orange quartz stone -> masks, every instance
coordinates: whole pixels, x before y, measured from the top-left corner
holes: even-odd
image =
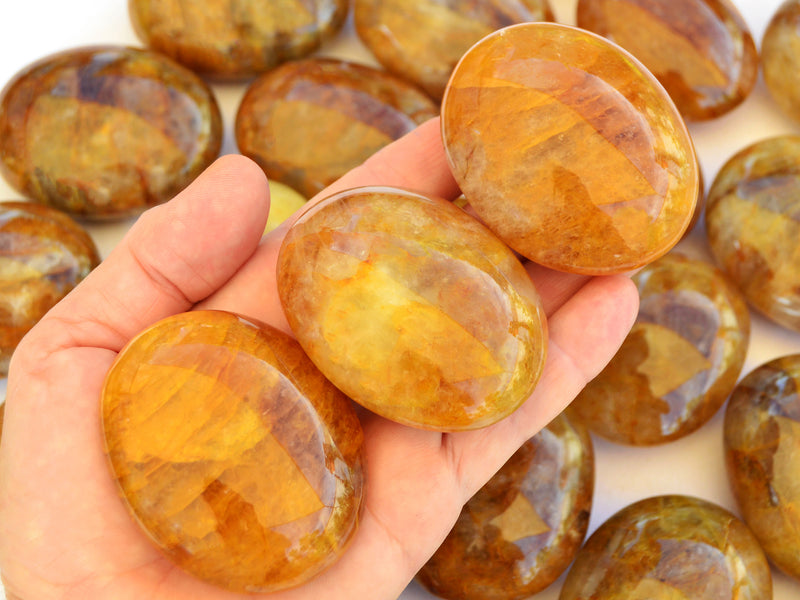
[[[85,218],[105,219],[127,217],[171,198],[205,169],[218,155],[222,137],[222,122],[217,104],[208,86],[190,71],[159,54],[141,49],[106,46],[74,49],[47,57],[21,70],[0,94],[0,172],[14,188],[33,200]]]
[[[741,520],[720,506],[698,498],[679,495],[667,495],[646,498],[623,508],[602,524],[589,538],[579,552],[564,582],[558,600],[767,600],[772,598],[772,580],[769,564],[753,533]]]
[[[90,235],[74,220],[56,209],[30,202],[9,201],[0,203],[0,374],[6,374],[11,356],[24,335],[60,300],[88,275],[100,262],[98,250]]]
[[[594,459],[591,439],[587,430],[562,414],[524,444],[509,460],[465,505],[454,527],[444,542],[417,575],[417,581],[434,594],[448,600],[526,600],[555,581],[572,561],[584,540],[589,525],[594,479]]]
[[[129,0],[131,19],[138,34],[150,47],[170,57],[195,71],[208,76],[225,79],[238,79],[253,76],[268,70],[285,61],[303,57],[313,52],[341,29],[348,12],[348,0],[216,0],[203,0],[202,4],[187,0]]]
[[[360,38],[382,65],[388,70],[417,84],[435,98],[441,99],[450,74],[460,58],[471,46],[493,31],[517,23],[533,21],[554,21],[554,16],[547,0],[356,0],[354,7],[356,29]]]
[[[364,161],[381,148],[412,130],[419,124],[438,115],[438,107],[422,92],[404,81],[381,70],[347,61],[321,58],[316,58],[288,63],[262,76],[251,84],[242,100],[236,116],[235,133],[239,150],[260,165],[269,178],[282,182],[309,198]]]
[[[321,375],[293,339],[274,328],[256,325],[228,312],[199,311],[170,316],[140,334],[123,349],[107,376],[102,396],[102,416],[107,450],[113,474],[133,515],[159,549],[184,570],[207,582],[238,592],[269,592],[301,584],[331,565],[342,553],[357,526],[363,490],[362,455],[363,433],[351,402]]]
[[[645,267],[632,277],[639,291],[640,307],[636,322],[617,353],[599,375],[585,387],[570,406],[573,414],[595,433],[614,442],[635,445],[653,445],[674,441],[698,429],[716,414],[734,388],[746,358],[750,336],[750,318],[746,301],[736,287],[716,268],[707,262],[671,253]]]
[[[782,3],[770,20],[762,38],[761,49],[761,56],[764,80],[772,97],[783,112],[795,121],[800,122],[800,0],[788,0]]]
[[[521,255],[553,269],[586,274],[605,274],[635,269],[663,255],[681,239],[693,216],[698,192],[698,168],[693,145],[681,116],[663,88],[639,62],[607,39],[579,29],[551,23],[532,23],[512,26],[484,38],[462,58],[451,79],[442,104],[443,137],[452,170],[467,200],[488,227]]]
[[[733,2],[726,0],[670,0],[667,7],[662,0],[578,0],[576,25],[604,36],[618,44],[635,56],[660,80],[687,121],[707,120],[721,116],[741,104],[751,92],[757,81],[759,59],[755,43],[745,22]]]
[[[395,188],[375,187],[349,190],[333,195],[302,213],[287,233],[278,256],[277,285],[289,324],[306,352],[325,375],[356,402],[382,416],[411,426],[446,431],[472,429],[491,424],[512,412],[529,397],[540,376],[546,354],[547,328],[540,300],[527,273],[512,251],[476,220],[450,202]]]

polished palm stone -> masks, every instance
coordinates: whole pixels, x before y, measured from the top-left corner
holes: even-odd
[[[417,575],[418,582],[435,595],[450,600],[526,600],[552,583],[568,567],[584,540],[588,527],[593,494],[594,463],[591,439],[586,429],[561,415],[523,445],[501,469],[465,505],[454,527],[442,545]]]
[[[555,269],[586,274],[605,274],[630,270],[657,259],[680,240],[692,218],[698,190],[698,169],[694,149],[684,122],[660,84],[635,59],[604,38],[579,29],[550,23],[534,23],[511,26],[485,38],[464,55],[450,81],[442,105],[443,139],[453,173],[469,203],[493,231],[519,253],[533,261]]]
[[[351,402],[321,375],[292,337],[267,326],[259,326],[227,312],[199,311],[176,315],[160,321],[132,340],[121,352],[107,375],[102,395],[102,421],[112,472],[133,515],[159,549],[177,565],[200,579],[234,591],[269,592],[301,584],[331,565],[342,554],[358,523],[363,488],[362,431]]]
[[[575,415],[594,432],[614,442],[635,445],[650,445],[668,442],[685,436],[702,426],[719,410],[735,386],[747,354],[750,329],[749,311],[745,299],[722,272],[707,262],[669,253],[632,277],[639,290],[640,306],[636,321],[620,349],[601,373],[586,386],[571,405]]]
[[[772,583],[769,565],[756,539],[744,523],[725,509],[702,499],[678,495],[668,495],[643,499],[622,509],[607,520],[592,534],[578,554],[563,584],[559,600],[767,600],[772,598]]]
[[[139,49],[107,46],[74,49],[47,57],[18,72],[0,96],[0,172],[22,193],[35,201],[87,218],[112,218],[132,215],[175,196],[218,156],[223,130],[218,106],[209,88],[195,74],[159,54]]]
[[[709,191],[706,210],[706,233],[715,260],[741,290],[752,306],[771,319],[789,329],[800,331],[800,136],[786,135],[762,140],[743,149],[727,161],[719,171]]]
[[[796,354],[775,359],[756,368],[739,383],[731,397],[726,410],[724,425],[725,454],[729,478],[743,518],[753,531],[771,561],[790,576],[800,580],[800,511],[800,487],[797,482],[800,468],[800,356]]]
[[[406,424],[428,429],[451,431],[488,426],[514,411],[530,395],[539,378],[546,354],[547,326],[540,299],[523,266],[510,249],[480,223],[450,202],[395,188],[371,186],[337,193],[303,212],[288,231],[278,254],[277,287],[288,322],[300,343],[321,371],[352,399],[381,416]]]
[[[60,300],[82,280],[100,263],[100,257],[95,243],[82,226],[60,211],[31,202],[8,201],[0,203],[0,374],[6,374],[11,356],[24,335]]]
[[[152,48],[168,56],[201,74],[221,79],[238,79],[253,76],[273,68],[284,61],[304,57],[314,51],[341,29],[348,12],[348,0],[220,0],[203,0],[202,4],[188,0],[129,0],[129,8],[133,24],[140,37]]]
[[[689,120],[705,120],[719,117],[741,104],[753,89],[757,81],[759,58],[755,43],[744,19],[730,0],[670,0],[668,6],[661,0],[578,0],[577,21],[578,26],[607,37],[633,54],[659,79],[675,102],[682,115]]]
[[[438,114],[438,108],[425,94],[400,79],[374,68],[346,61],[322,58],[315,58],[286,64],[264,75],[250,85],[238,109],[235,126],[237,143],[240,151],[258,163],[269,177],[292,187],[309,199],[383,147]]]
[[[440,99],[453,69],[460,58],[471,46],[493,31],[517,23],[533,21],[554,21],[554,16],[547,0],[356,0],[354,7],[355,22],[357,34],[371,52],[385,68],[417,84],[435,98]]]
[[[782,111],[796,121],[800,121],[800,0],[786,0],[778,9],[770,20],[762,38],[761,57],[764,80],[770,93]]]

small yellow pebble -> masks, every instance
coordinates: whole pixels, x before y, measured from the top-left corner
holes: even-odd
[[[264,233],[268,233],[274,229],[305,204],[307,200],[304,196],[290,187],[282,183],[270,180],[269,185],[271,203],[269,215],[265,228]]]

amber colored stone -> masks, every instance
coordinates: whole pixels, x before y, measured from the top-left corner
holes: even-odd
[[[484,38],[465,55],[453,73],[442,104],[443,137],[453,173],[469,203],[493,231],[516,251],[533,261],[555,269],[586,274],[604,274],[630,270],[657,259],[681,239],[692,218],[698,190],[698,170],[694,149],[683,121],[670,99],[652,75],[628,54],[604,38],[579,29],[551,23],[534,23],[511,26]]]
[[[418,582],[435,595],[450,600],[526,600],[555,581],[569,565],[583,542],[589,525],[594,479],[594,459],[591,439],[586,429],[561,415],[523,445],[501,469],[465,505],[454,527],[442,545],[417,575]]]
[[[669,254],[647,266],[633,277],[640,295],[640,307],[636,321],[620,349],[601,373],[586,386],[571,405],[574,414],[594,432],[614,442],[635,445],[654,445],[672,441],[685,436],[702,426],[719,410],[735,386],[747,354],[750,330],[749,312],[745,299],[723,273],[709,263],[675,254]]]
[[[34,200],[85,218],[114,218],[133,215],[152,205],[166,201],[182,189],[218,156],[223,129],[218,106],[209,88],[195,74],[159,54],[139,49],[107,46],[74,49],[47,57],[18,72],[0,96],[0,171],[14,188]]]
[[[441,0],[355,0],[354,15],[357,34],[371,52],[386,69],[417,84],[435,98],[441,99],[453,69],[463,54],[480,39],[494,31],[513,24],[534,21],[554,21],[554,16],[547,0],[452,0],[445,2]]]
[[[314,58],[285,64],[255,80],[247,90],[237,112],[235,128],[239,150],[259,164],[268,176],[292,187],[309,199],[383,147],[438,114],[438,108],[425,94],[403,81],[387,73],[364,65],[332,59]]]
[[[358,523],[363,488],[362,431],[351,402],[321,375],[293,339],[274,328],[256,325],[228,312],[199,311],[170,316],[140,334],[124,348],[107,375],[102,398],[103,427],[112,471],[135,518],[161,551],[180,567],[203,580],[234,591],[269,592],[301,584],[331,565],[342,554]]]
[[[784,327],[800,332],[800,204],[800,136],[786,135],[762,140],[743,149],[728,160],[719,171],[709,191],[706,209],[706,232],[711,249],[716,261],[740,289],[753,307]]]
[[[478,428],[493,423],[515,410],[531,393],[540,376],[546,353],[547,325],[538,294],[524,268],[511,250],[476,220],[450,202],[394,188],[376,187],[348,190],[334,195],[302,212],[287,233],[278,256],[277,287],[289,324],[311,359],[329,379],[355,401],[386,418],[417,427],[449,431]]]
[[[348,12],[348,0],[220,0],[203,0],[201,6],[191,0],[128,0],[133,25],[141,39],[152,48],[204,75],[225,79],[237,79],[254,76],[270,69],[285,61],[304,57],[314,51],[341,29]]]
[[[0,203],[0,374],[6,374],[11,356],[21,339],[49,310],[81,281],[100,263],[99,251],[89,234],[77,223],[63,212],[31,202],[8,201]]]
[[[668,495],[647,498],[625,507],[604,522],[589,538],[578,554],[563,584],[558,600],[709,600],[713,599],[766,600],[772,598],[772,581],[769,566],[762,550],[749,528],[739,519],[723,508],[702,499],[678,495]]]
[[[800,0],[787,0],[779,7],[770,20],[762,38],[761,49],[761,57],[764,80],[771,95],[782,111],[796,121],[800,121]]]
[[[662,83],[686,119],[695,121],[713,119],[728,112],[743,102],[753,89],[757,81],[759,58],[755,43],[745,21],[734,4],[728,0],[669,0],[668,9],[662,0],[579,0],[577,7],[577,25],[606,37],[635,55]]]
[[[797,482],[800,471],[800,360],[800,353],[775,359],[758,367],[743,378],[733,393],[726,410],[724,425],[725,455],[730,482],[743,518],[755,534],[772,563],[789,575],[800,581],[800,510],[800,487]]]

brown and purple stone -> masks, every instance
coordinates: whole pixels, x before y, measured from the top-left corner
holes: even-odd
[[[174,197],[218,156],[223,133],[219,109],[210,89],[197,75],[162,55],[146,50],[112,46],[71,49],[45,58],[23,69],[9,82],[0,96],[0,172],[12,186],[29,198],[82,218],[105,219],[131,216]]]
[[[290,186],[309,199],[351,169],[359,165],[378,150],[438,114],[438,108],[433,101],[417,88],[394,76],[375,68],[346,61],[322,58],[314,58],[288,63],[265,74],[250,85],[238,109],[235,128],[239,150],[259,164],[268,176]]]
[[[594,477],[594,459],[591,439],[586,429],[562,414],[524,444],[509,460],[465,505],[454,527],[442,545],[417,575],[417,581],[435,595],[450,600],[523,600],[542,590],[556,580],[569,565],[582,544],[588,528],[591,509]]]
[[[595,433],[614,442],[633,445],[653,445],[674,441],[698,429],[715,415],[734,388],[746,358],[750,336],[750,320],[748,306],[743,296],[721,271],[708,262],[671,253],[645,267],[632,277],[639,291],[640,306],[636,322],[617,353],[599,375],[587,384],[571,405],[572,413]]]
[[[793,578],[800,580],[800,513],[797,509],[800,504],[800,488],[797,483],[800,470],[800,355],[795,354],[775,359],[752,370],[736,387],[727,406],[724,424],[724,446],[729,479],[743,518],[755,534],[771,562]]]

